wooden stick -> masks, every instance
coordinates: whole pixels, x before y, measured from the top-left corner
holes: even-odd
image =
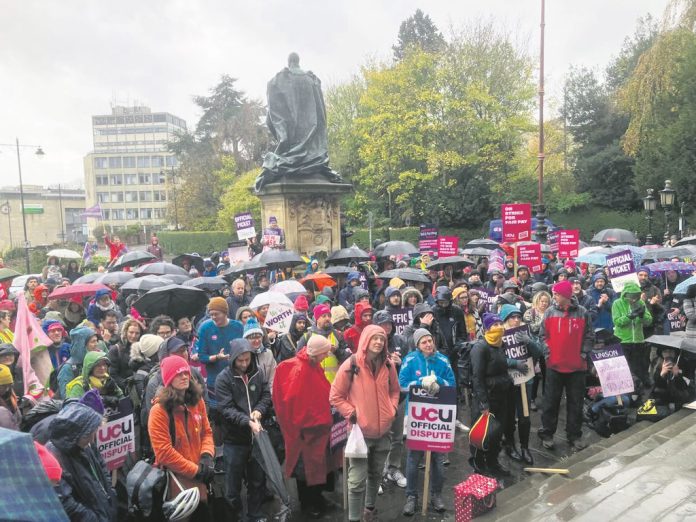
[[[565,475],[569,474],[569,470],[561,468],[542,468],[530,467],[526,467],[522,469],[527,472],[533,472],[553,474],[561,474]]]
[[[619,396],[618,394],[617,399],[618,406],[623,407],[623,404],[622,399],[620,394]]]
[[[424,481],[424,487],[422,507],[422,515],[426,517],[428,507],[429,499],[430,467],[431,469],[431,451],[427,449],[426,454],[425,472]]]
[[[524,383],[520,385],[521,397],[522,402],[523,414],[524,417],[529,417],[529,411],[527,395],[526,388],[526,383]]]
[[[348,460],[344,454],[343,461],[343,477],[342,481],[343,491],[343,505],[344,511],[348,511],[348,482],[347,478],[348,470]]]
[[[115,488],[117,484],[118,476],[118,471],[119,470],[116,469],[112,470],[111,483],[112,481],[112,487]]]

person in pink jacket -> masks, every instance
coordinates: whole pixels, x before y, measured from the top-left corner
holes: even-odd
[[[330,402],[347,420],[361,428],[368,450],[368,459],[350,459],[348,473],[349,521],[370,521],[375,519],[375,503],[385,461],[390,449],[390,429],[398,407],[400,389],[396,367],[388,352],[386,335],[381,327],[369,324],[361,333],[356,354],[343,362],[331,387]],[[360,512],[364,502],[364,510]]]

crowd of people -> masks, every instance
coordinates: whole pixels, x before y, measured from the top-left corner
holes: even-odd
[[[210,292],[206,308],[188,317],[145,317],[132,306],[139,294],[124,295],[117,283],[88,297],[63,301],[50,298],[55,287],[72,284],[73,266],[66,275],[47,268],[45,278],[29,277],[23,294],[52,344],[47,347],[53,369],[44,398],[25,393],[13,332],[18,299],[10,294],[0,304],[0,427],[28,432],[56,458],[63,471],[54,488],[70,520],[112,521],[125,517],[94,439],[105,415],[127,397],[135,408],[138,455],[176,475],[167,492],[170,503],[196,488],[198,501],[187,515],[190,520],[212,519],[211,483],[224,476],[223,504],[230,514],[253,522],[267,519],[263,504],[274,496],[263,468],[253,450],[259,432],[267,431],[287,477],[296,479],[300,505],[306,517],[315,518],[336,507],[323,492],[333,491],[344,462],[342,449],[331,445],[331,427],[344,420],[360,427],[368,449],[367,458],[350,458],[347,464],[348,520],[375,520],[379,496],[388,482],[404,490],[403,515],[412,516],[418,508],[424,453],[404,448],[404,418],[409,387],[420,384],[433,396],[444,386],[455,387],[461,403],[470,405],[458,417],[472,422],[491,413],[500,424],[500,435],[481,445],[472,440],[470,466],[475,472],[503,479],[511,472],[498,460],[501,452],[520,465],[532,465],[530,410],[541,412],[540,443],[550,452],[556,447],[560,406],[565,396],[565,440],[575,450],[584,449],[583,424],[593,425],[604,409],[617,407],[617,397],[602,397],[589,353],[598,347],[621,344],[636,386],[623,405],[639,405],[648,399],[674,410],[695,397],[696,346],[696,284],[680,295],[674,287],[692,273],[669,271],[656,275],[643,265],[638,272],[639,284],[629,283],[616,293],[604,268],[547,257],[538,274],[508,258],[503,271],[491,270],[484,255],[459,268],[427,269],[422,257],[386,257],[364,262],[347,261],[348,271],[329,287],[305,282],[306,292],[295,294],[292,320],[287,334],[264,326],[270,304],[251,308],[253,298],[268,291],[272,279],[295,277],[290,269],[275,274],[260,270],[230,278],[229,285]],[[430,507],[439,513],[447,510],[442,494],[449,459],[446,453],[432,454]],[[651,334],[685,329],[684,348],[651,348],[645,341]],[[383,270],[418,268],[429,282],[376,278]],[[506,355],[506,331],[516,328],[515,342],[525,346],[533,363]],[[510,371],[535,375],[525,384],[514,386]],[[222,256],[208,275],[223,273],[230,267]],[[406,311],[411,320],[397,329],[396,316]],[[311,259],[306,274],[320,272],[319,262]]]

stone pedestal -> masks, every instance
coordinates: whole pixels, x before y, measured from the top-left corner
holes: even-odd
[[[288,179],[283,182],[268,184],[257,194],[262,202],[262,228],[268,227],[269,216],[276,216],[279,227],[285,230],[286,247],[301,254],[312,255],[322,251],[328,253],[341,248],[340,221],[340,197],[352,190],[352,183],[331,183],[320,177],[304,177],[297,180]]]

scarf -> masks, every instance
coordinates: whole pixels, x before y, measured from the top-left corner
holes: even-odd
[[[485,340],[489,345],[494,346],[500,348],[503,342],[504,328],[502,325],[491,327],[484,335]]]

